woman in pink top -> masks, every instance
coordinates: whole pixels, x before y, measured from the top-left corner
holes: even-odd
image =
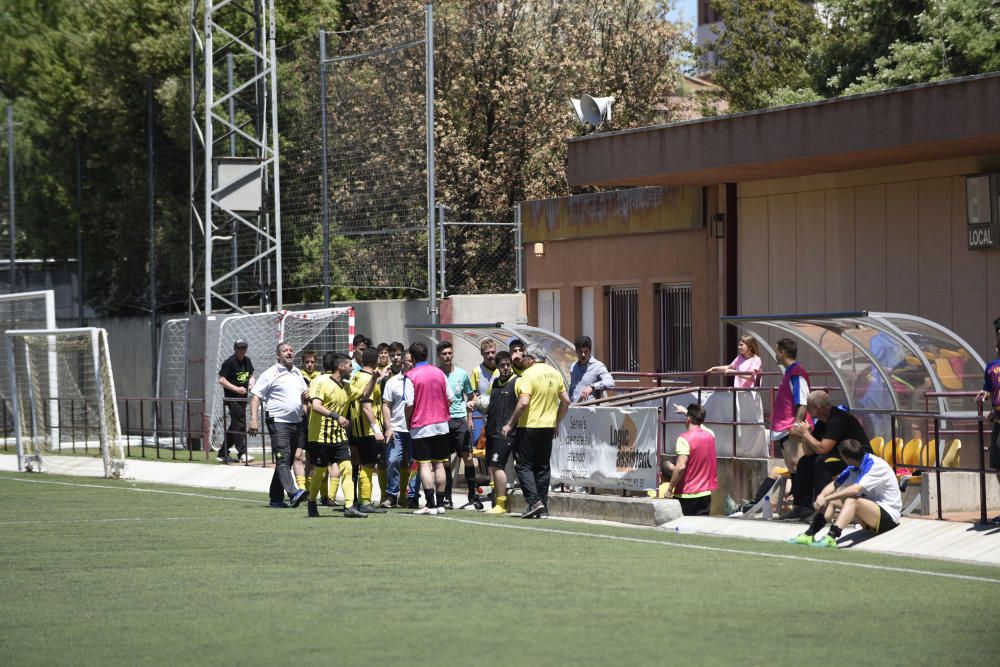
[[[755,338],[749,335],[745,335],[740,338],[738,347],[739,355],[727,366],[718,366],[709,368],[706,373],[719,372],[734,376],[734,387],[741,388],[754,388],[761,369],[761,360],[758,354],[757,344]]]

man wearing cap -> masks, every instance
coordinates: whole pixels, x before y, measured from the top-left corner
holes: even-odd
[[[218,383],[224,388],[224,401],[229,413],[229,423],[226,429],[223,446],[217,454],[218,460],[223,463],[231,462],[229,455],[230,446],[234,447],[240,462],[247,463],[254,459],[246,453],[246,399],[255,382],[253,363],[247,355],[248,343],[242,339],[237,339],[234,343],[234,354],[224,361],[219,372]]]
[[[304,404],[309,398],[308,387],[300,370],[293,365],[294,351],[290,344],[281,341],[276,348],[277,363],[266,370],[254,386],[250,405],[249,432],[251,436],[257,435],[259,423],[259,408],[263,401],[266,412],[266,423],[276,460],[269,493],[272,507],[285,507],[282,492],[286,493],[293,507],[297,507],[308,494],[305,489],[299,489],[292,474],[294,456],[297,449],[306,447],[306,430],[303,426]],[[302,462],[295,462],[295,466],[301,470]]]
[[[524,370],[517,387],[519,397],[516,407],[500,433],[505,438],[516,428],[516,473],[522,489],[527,507],[521,518],[536,518],[548,515],[547,500],[550,481],[550,462],[553,438],[571,402],[562,375],[554,368],[546,364],[544,350],[540,345],[530,344],[524,351],[522,363]]]

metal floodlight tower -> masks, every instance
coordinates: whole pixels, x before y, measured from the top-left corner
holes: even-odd
[[[228,309],[245,313],[239,297],[241,280],[260,294],[260,310],[282,309],[282,262],[274,0],[191,0],[190,21],[191,40],[190,119],[191,124],[189,298],[190,312],[211,314],[214,302],[221,302]],[[213,266],[213,258],[222,243],[233,261],[223,270]],[[228,295],[222,294],[227,285],[232,285]],[[238,256],[237,247],[244,248],[243,256]]]

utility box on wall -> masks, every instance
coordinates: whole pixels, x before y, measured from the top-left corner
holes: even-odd
[[[968,248],[972,250],[999,247],[1000,243],[1000,186],[1000,173],[969,175],[965,177],[966,191],[966,209]]]

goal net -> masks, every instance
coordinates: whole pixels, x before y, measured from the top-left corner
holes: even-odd
[[[20,470],[40,470],[44,468],[46,454],[100,450],[106,477],[121,477],[125,460],[106,330],[97,328],[6,330],[5,338],[8,381]]]
[[[160,431],[169,428],[188,430],[187,422],[197,416],[192,417],[187,399],[191,393],[192,382],[204,382],[206,401],[205,411],[210,425],[209,441],[212,448],[218,448],[223,442],[225,431],[225,407],[222,388],[217,382],[219,370],[226,359],[233,354],[233,342],[238,339],[247,341],[257,376],[275,362],[275,348],[278,342],[285,341],[291,344],[296,353],[295,364],[300,365],[302,351],[312,350],[320,356],[329,351],[349,351],[354,332],[354,310],[350,306],[302,311],[283,311],[245,315],[237,315],[208,320],[205,335],[204,369],[198,368],[199,377],[191,377],[191,360],[199,355],[191,321],[183,319],[171,320],[164,325],[158,364],[158,402],[160,406]]]
[[[189,396],[189,319],[170,319],[162,325],[160,335],[160,345],[157,372],[157,398],[155,414],[157,430],[166,430],[171,434],[182,433],[186,439],[193,430],[192,420],[194,416],[187,400]]]
[[[233,354],[233,342],[239,338],[248,342],[249,355],[253,361],[257,377],[276,362],[276,344],[283,341],[290,344],[295,352],[295,366],[301,366],[301,352],[308,350],[316,352],[321,359],[324,353],[332,351],[348,351],[354,332],[354,308],[345,307],[304,311],[283,311],[229,317],[221,323],[218,336],[218,351],[214,367],[207,367],[206,372],[211,373],[214,384],[210,405],[211,443],[214,448],[222,444],[225,436],[223,389],[217,382],[218,372],[225,360]]]
[[[23,329],[56,329],[56,323],[53,290],[38,291],[0,295],[0,330]],[[7,359],[5,355],[0,355],[0,394],[5,402],[8,415],[12,410],[11,398],[6,380],[8,376]]]

